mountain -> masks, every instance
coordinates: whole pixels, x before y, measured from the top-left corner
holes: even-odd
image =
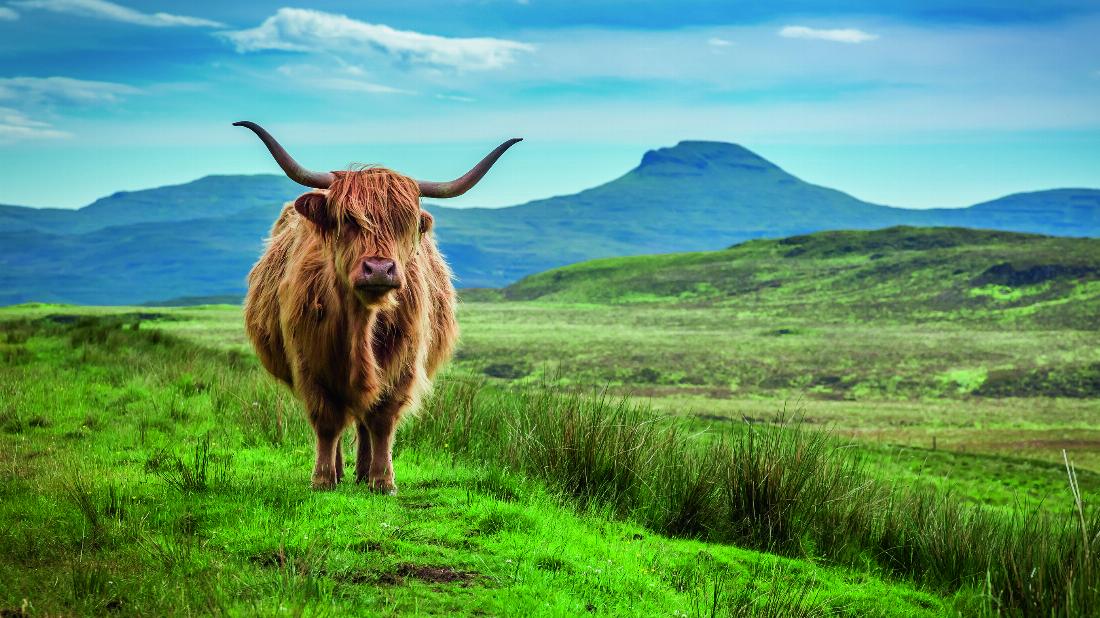
[[[31,230],[52,234],[70,235],[130,224],[181,221],[195,219],[226,217],[255,207],[271,207],[301,193],[299,185],[283,176],[269,175],[235,176],[224,175],[206,177],[185,184],[128,192],[118,192],[77,210],[59,209],[38,209],[0,205],[0,229],[6,232]]]
[[[807,183],[741,146],[720,142],[686,141],[675,146],[646,152],[639,166],[619,178],[589,190],[500,209],[455,209],[432,203],[424,206],[436,216],[436,235],[458,277],[459,287],[498,287],[547,269],[600,257],[717,249],[755,238],[789,236],[830,229],[873,229],[896,225],[951,225],[1076,236],[1100,236],[1100,190],[1064,189],[1014,195],[964,209],[909,210],[864,202],[840,191]],[[243,294],[245,275],[262,248],[262,241],[282,204],[304,190],[281,175],[252,176],[212,176],[181,185],[114,194],[76,211],[0,206],[0,305],[31,300],[93,304],[138,303],[184,297]]]
[[[947,320],[1018,327],[1069,328],[1096,331],[1100,324],[1100,238],[1068,238],[962,228],[922,228],[899,226],[880,230],[823,232],[774,240],[756,239],[719,251],[606,258],[561,267],[527,277],[499,291],[481,292],[482,297],[579,303],[682,303],[705,306],[733,303],[745,311],[781,317],[813,316],[814,320],[904,321]]]

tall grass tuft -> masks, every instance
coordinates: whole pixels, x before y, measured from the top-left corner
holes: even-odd
[[[845,444],[826,434],[791,423],[784,425],[745,425],[716,438],[699,439],[649,410],[597,393],[590,396],[541,388],[503,389],[468,380],[443,380],[416,420],[405,427],[404,443],[446,451],[454,457],[505,467],[543,481],[571,497],[583,508],[598,505],[664,534],[732,543],[787,555],[862,567],[870,561],[891,572],[940,589],[982,588],[992,612],[1013,615],[1075,616],[1100,614],[1100,512],[1075,498],[1075,512],[1055,514],[1035,506],[1005,511],[972,504],[933,489],[897,487],[876,479]]]
[[[182,457],[175,455],[162,455],[151,460],[146,466],[168,485],[183,493],[196,493],[203,492],[215,487],[224,486],[229,483],[232,460],[230,456],[213,452],[211,435],[207,434],[195,442],[189,456]]]

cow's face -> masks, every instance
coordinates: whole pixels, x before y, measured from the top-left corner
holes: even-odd
[[[432,215],[420,209],[418,188],[415,181],[385,169],[368,169],[360,172],[339,173],[328,194],[309,193],[299,197],[295,204],[296,210],[312,224],[321,236],[338,278],[345,282],[360,302],[369,307],[392,305],[395,301],[395,294],[406,282],[407,268],[420,245],[422,236],[431,229]]]

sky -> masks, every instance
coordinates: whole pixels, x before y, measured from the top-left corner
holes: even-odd
[[[296,3],[69,0],[0,0],[0,204],[77,208],[116,191],[182,183],[208,174],[277,173],[278,169],[253,134],[230,123],[248,119],[266,126],[306,167],[334,171],[355,163],[377,163],[425,180],[450,180],[506,138],[524,136],[477,188],[448,205],[497,207],[573,192],[611,180],[636,165],[645,151],[693,138],[741,143],[804,180],[839,189],[875,203],[917,208],[965,206],[1016,192],[1062,187],[1100,187],[1100,3],[1095,0],[971,0],[788,2],[717,0],[608,0],[305,1]]]

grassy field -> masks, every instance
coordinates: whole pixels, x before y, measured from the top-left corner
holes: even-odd
[[[987,614],[1003,601],[984,593],[979,582],[902,569],[857,546],[843,559],[812,538],[767,543],[757,538],[730,538],[655,522],[651,512],[596,490],[591,496],[559,481],[569,474],[544,474],[483,456],[489,447],[459,443],[462,435],[502,441],[486,417],[508,425],[520,410],[554,407],[521,403],[502,410],[462,394],[471,374],[458,370],[442,381],[441,394],[401,435],[397,467],[403,492],[393,501],[347,485],[330,495],[309,492],[310,435],[293,399],[265,377],[240,342],[239,309],[227,306],[159,311],[42,306],[3,310],[2,425],[4,492],[0,606],[35,614],[79,613],[363,613],[570,614],[585,610],[610,615],[881,615]],[[896,447],[883,440],[844,447],[874,486],[923,487],[1002,514],[1031,513],[1073,514],[1064,470],[1038,461]],[[755,425],[695,416],[662,420],[703,445],[741,434]],[[1100,488],[1099,476],[1082,469],[1078,476],[1087,503]],[[480,420],[455,416],[455,410],[480,410]],[[1028,497],[1046,498],[1042,507]]]
[[[262,373],[254,359],[235,350],[211,348],[162,332],[221,324],[192,318],[221,312],[172,312],[150,323],[139,316],[74,318],[71,310],[50,319],[3,321],[0,460],[0,607],[9,615],[110,614],[115,615],[272,614],[309,615],[507,614],[572,615],[799,615],[944,615],[955,601],[980,606],[979,592],[932,591],[867,570],[783,557],[728,545],[663,536],[612,513],[598,501],[582,507],[560,489],[523,474],[455,455],[454,450],[402,432],[396,465],[402,490],[398,498],[379,497],[351,484],[330,493],[314,493],[307,486],[312,437],[293,400]]]
[[[1086,615],[1100,611],[1100,400],[1100,324],[1096,320],[1095,241],[901,229],[748,243],[723,253],[603,260],[539,275],[502,291],[469,291],[459,312],[464,337],[451,368],[419,417],[402,428],[397,444],[397,498],[378,497],[350,484],[324,494],[308,490],[312,438],[295,400],[261,372],[244,338],[239,307],[131,308],[24,305],[0,309],[0,605],[5,615],[319,614],[745,616]],[[1075,500],[1062,453],[1076,466]]]

